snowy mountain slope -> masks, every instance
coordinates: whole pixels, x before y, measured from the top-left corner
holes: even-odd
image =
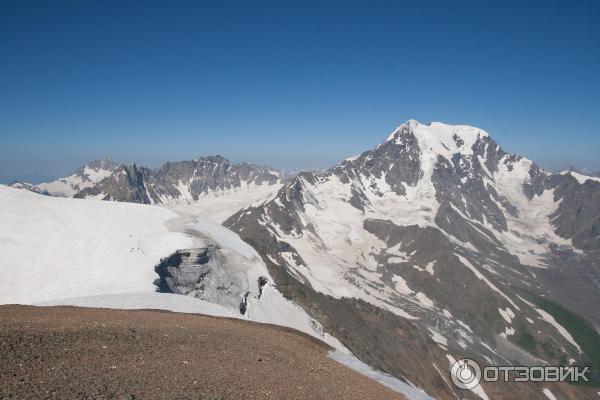
[[[178,249],[193,246],[193,240],[187,235],[169,230],[164,223],[177,216],[172,212],[162,208],[144,207],[134,204],[114,204],[98,201],[88,201],[42,196],[20,190],[0,186],[0,262],[3,272],[3,278],[0,282],[0,303],[16,303],[29,304],[62,298],[131,292],[153,292],[155,275],[151,267],[161,258]]]
[[[420,386],[439,398],[455,398],[451,387],[438,385],[439,376],[429,373],[432,363],[439,368],[447,356],[466,354],[501,364],[509,361],[528,364],[540,359],[556,364],[568,359],[581,360],[578,345],[518,296],[522,290],[547,295],[593,318],[599,314],[589,306],[598,300],[598,220],[600,188],[592,180],[581,184],[572,177],[547,173],[522,156],[507,154],[487,133],[477,128],[433,123],[425,125],[412,120],[396,129],[383,143],[320,174],[304,173],[282,188],[274,199],[241,211],[224,222],[259,251],[284,294],[301,305],[364,361],[371,365]],[[360,330],[362,335],[347,334],[365,320],[355,312],[343,322],[335,318],[344,308],[348,298],[359,308],[374,306],[385,311],[377,328],[388,333],[374,349],[369,330]],[[431,346],[418,337],[400,342],[390,339],[399,326],[423,331],[437,346]],[[566,292],[550,282],[568,274],[581,298],[566,300]],[[541,398],[539,388],[522,386],[506,389],[515,395]],[[420,354],[423,365],[406,362],[405,354],[427,348],[428,354]],[[534,346],[522,347],[528,337],[536,337]],[[574,269],[573,260],[587,263],[585,268]]]
[[[65,197],[72,197],[78,192],[86,188],[91,187],[110,175],[118,165],[108,158],[103,160],[97,160],[86,164],[69,176],[50,182],[35,185],[40,189],[49,193],[54,196]]]
[[[221,223],[235,213],[246,207],[257,203],[261,203],[274,196],[283,185],[280,181],[279,183],[256,185],[258,184],[243,184],[239,187],[211,192],[202,195],[196,200],[187,198],[170,200],[165,206],[170,209],[180,212],[194,215],[217,223]]]
[[[352,356],[340,342],[324,332],[318,323],[295,304],[284,298],[274,285],[267,269],[255,250],[226,228],[190,215],[181,215],[161,207],[134,204],[50,197],[0,185],[0,269],[3,278],[0,282],[0,304],[78,305],[76,306],[132,309],[143,308],[161,309],[246,319],[285,326],[302,331],[328,343],[335,349],[335,358],[402,393],[407,393],[409,399],[430,399],[425,395],[402,382],[373,370]],[[231,287],[236,281],[227,279],[237,274],[244,282],[245,296],[236,301],[246,301],[246,310],[242,314],[238,308],[193,297],[156,292],[154,267],[163,259],[180,249],[197,248],[209,245],[216,246],[221,262],[218,271],[208,271],[206,283],[216,275]],[[213,299],[219,298],[213,293],[204,293]]]

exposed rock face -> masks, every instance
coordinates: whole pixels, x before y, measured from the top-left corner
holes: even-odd
[[[194,297],[214,303],[240,310],[243,315],[245,311],[248,286],[245,274],[239,273],[233,273],[223,266],[224,256],[220,254],[218,246],[210,245],[202,248],[179,250],[170,256],[162,260],[154,269],[160,277],[154,282],[160,292],[180,294]]]
[[[83,190],[75,195],[76,198],[96,197],[106,200],[115,200],[127,202],[150,204],[151,202],[145,187],[145,181],[150,177],[151,171],[145,168],[139,168],[134,164],[127,166],[123,165],[117,168],[111,175],[92,187]]]
[[[185,200],[196,201],[202,196],[209,193],[229,190],[251,186],[272,185],[282,182],[283,175],[272,168],[245,163],[233,164],[221,156],[210,156],[190,161],[168,162],[155,171],[144,167],[139,168],[134,164],[130,166],[120,166],[109,176],[94,186],[77,193],[74,197],[83,198],[94,197],[106,200],[143,203],[148,204],[166,204],[174,200]]]
[[[546,186],[554,190],[555,201],[559,204],[557,209],[550,216],[556,228],[556,232],[562,237],[572,239],[574,245],[585,250],[600,252],[600,180],[586,180],[582,183],[568,173],[567,175],[551,175],[546,180]]]
[[[448,354],[456,359],[466,356],[491,364],[545,362],[564,365],[570,358],[581,364],[585,359],[576,342],[549,322],[527,298],[534,293],[543,294],[599,323],[600,315],[588,305],[599,302],[598,213],[600,209],[600,182],[547,172],[521,156],[508,154],[485,132],[474,127],[408,122],[394,131],[382,144],[321,173],[302,173],[283,187],[274,198],[236,213],[224,223],[260,252],[281,292],[300,305],[363,360],[380,369],[412,382],[438,398],[456,398],[453,389],[428,372],[433,364],[445,372]],[[500,398],[545,398],[540,388],[533,385],[506,385]],[[567,291],[556,283],[568,275],[570,279]],[[496,399],[497,389],[488,387],[488,394]],[[575,287],[579,298],[570,294]]]
[[[159,276],[155,283],[161,293],[173,293],[186,295],[192,292],[196,287],[211,270],[211,266],[207,265],[210,260],[210,256],[214,249],[206,247],[207,248],[179,250],[161,261],[154,269]]]
[[[326,173],[335,174],[344,183],[356,182],[361,179],[357,174],[358,171],[365,177],[376,179],[384,179],[394,192],[400,195],[405,194],[405,184],[413,186],[417,183],[420,177],[420,154],[417,140],[407,127],[401,127],[394,135],[395,140],[388,140],[376,148],[365,152],[356,157],[346,160]],[[360,185],[354,185],[356,196],[362,196]],[[376,185],[371,187],[376,189]]]

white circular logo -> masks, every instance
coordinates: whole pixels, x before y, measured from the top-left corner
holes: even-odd
[[[451,367],[451,377],[454,384],[461,389],[472,389],[479,385],[481,378],[481,368],[476,362],[470,359],[463,358],[454,362]]]

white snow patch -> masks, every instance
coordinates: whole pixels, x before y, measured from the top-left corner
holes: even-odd
[[[515,316],[514,312],[508,307],[507,306],[505,310],[503,310],[499,308],[498,310],[501,316],[510,324],[512,323],[512,320]]]
[[[457,319],[456,321],[464,328],[470,332],[473,332],[471,328],[465,323],[461,320]]]
[[[427,308],[432,309],[433,309],[434,305],[433,301],[424,294],[426,293],[420,292],[415,293],[415,297],[419,302],[422,305]]]
[[[406,282],[401,276],[397,275],[393,275],[392,280],[395,284],[395,286],[396,290],[402,294],[407,295],[411,295],[414,293],[408,286]]]
[[[422,268],[415,264],[412,266],[419,271],[425,271],[429,273],[432,277],[434,274],[434,267],[436,262],[435,260],[431,262],[430,262],[427,264]]]
[[[557,400],[557,399],[554,395],[548,388],[544,388],[542,391],[542,392],[548,399],[553,400]]]
[[[507,339],[508,336],[511,336],[515,334],[515,329],[511,327],[506,327],[504,332],[500,333],[501,334],[499,335],[505,339]]]
[[[446,338],[442,335],[436,331],[430,328],[427,329],[430,331],[432,340],[435,342],[444,346],[447,346],[448,343],[447,338]]]

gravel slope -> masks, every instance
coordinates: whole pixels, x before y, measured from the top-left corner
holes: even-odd
[[[403,399],[400,395],[328,358],[326,345],[301,333],[284,328],[230,319],[157,311],[93,309],[69,307],[38,307],[9,305],[0,307],[0,399],[84,398],[95,399],[361,399]]]

